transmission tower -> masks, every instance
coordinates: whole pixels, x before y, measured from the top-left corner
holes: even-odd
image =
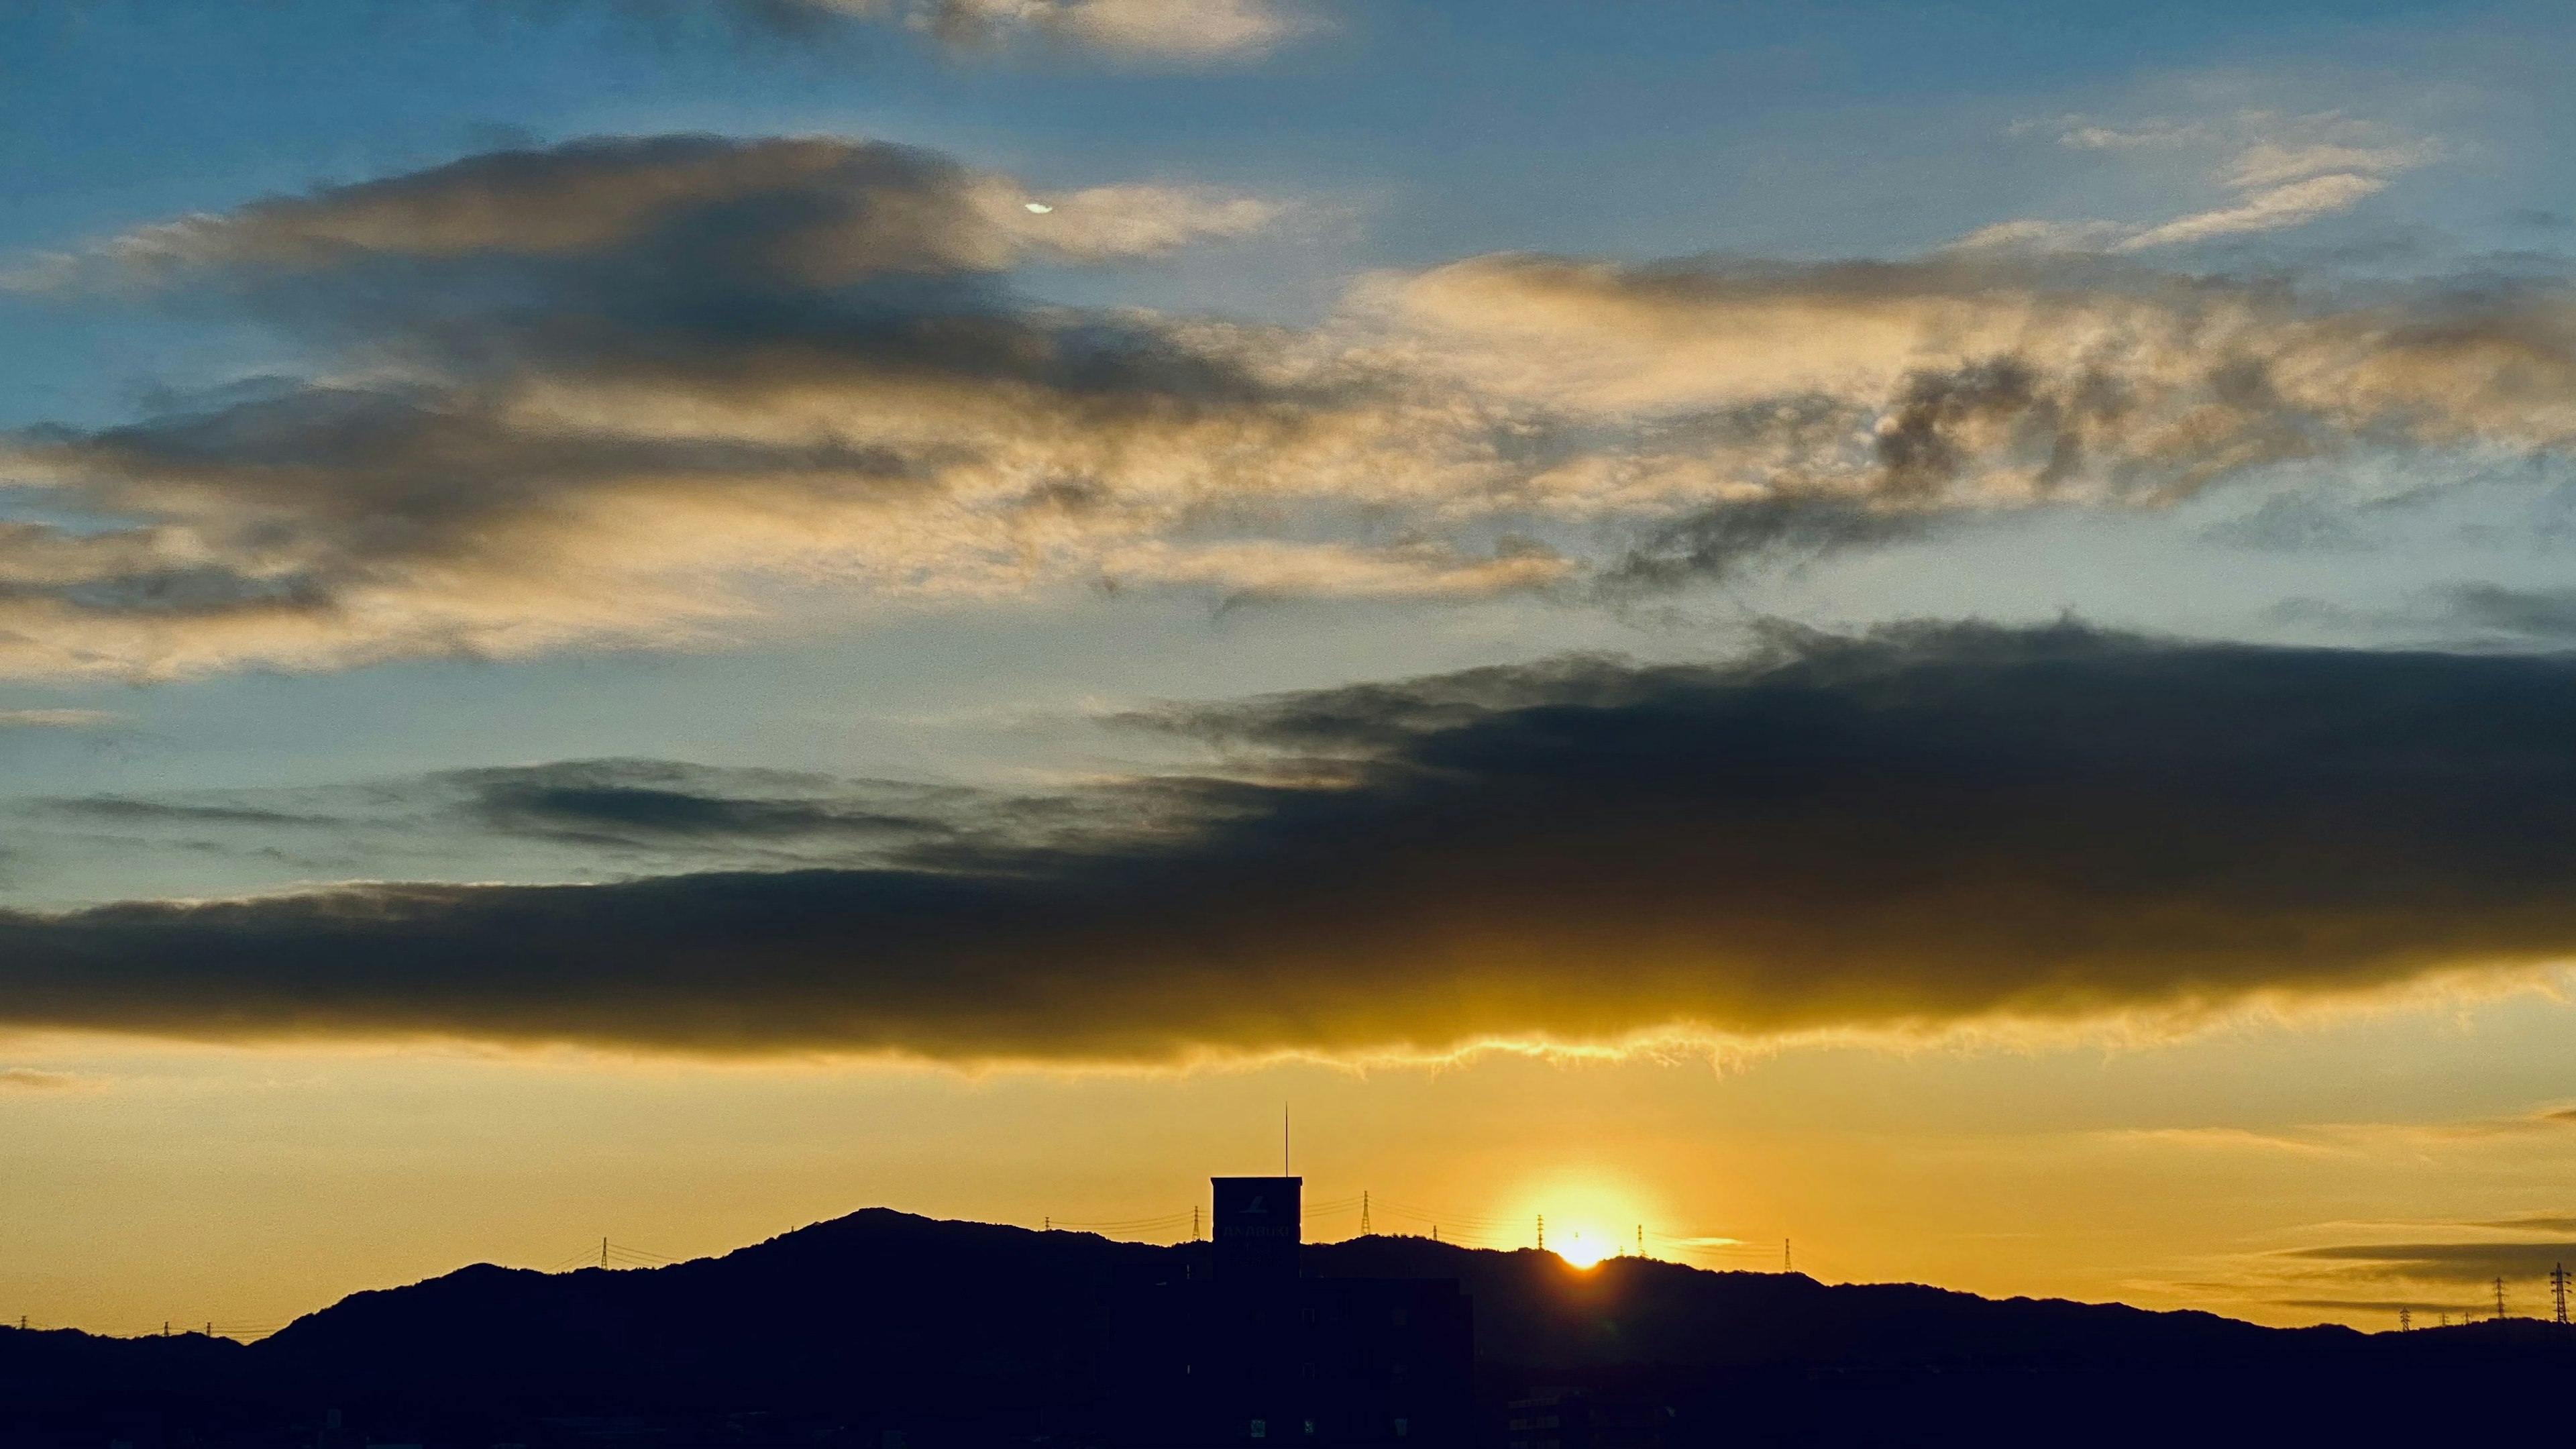
[[[2571,1276],[2562,1263],[2553,1266],[2550,1278],[2554,1310],[2554,1321],[2560,1325],[2567,1325],[2569,1321],[2568,1301]]]
[[[1544,1221],[1544,1214],[1538,1214],[1535,1219],[1536,1227],[1536,1245],[1538,1250],[1545,1251]]]
[[[1364,1189],[1360,1220],[1360,1232],[1362,1236],[1367,1236],[1372,1234],[1370,1207],[1370,1193]]]
[[[1784,1237],[1783,1244],[1783,1273],[1787,1274],[1793,1272],[1792,1263],[1790,1239]]]
[[[2405,1306],[2401,1306],[2399,1311],[2400,1317],[2399,1331],[2404,1332],[2411,1331],[2411,1310]]]
[[[2503,1280],[2499,1275],[2493,1282],[2496,1321],[2501,1322],[2506,1318],[2505,1294]]]

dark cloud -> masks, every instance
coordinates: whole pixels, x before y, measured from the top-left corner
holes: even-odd
[[[466,792],[465,812],[484,829],[584,843],[677,847],[841,837],[880,841],[956,834],[962,828],[956,814],[979,799],[975,791],[879,782],[847,782],[775,771],[717,770],[664,761],[604,760],[450,773],[436,782]],[[793,792],[759,797],[721,791],[765,785]]]
[[[2492,1242],[2339,1245],[2291,1251],[2283,1256],[2310,1261],[2350,1265],[2350,1271],[2363,1276],[2482,1284],[2498,1277],[2511,1281],[2545,1278],[2555,1266],[2576,1260],[2576,1241],[2518,1243]]]
[[[2167,644],[2084,632],[1923,628],[1854,640],[1784,636],[1762,657],[1731,665],[1644,668],[1589,658],[1159,713],[1130,721],[1222,745],[1236,763],[1220,776],[1162,778],[1085,797],[1077,832],[939,837],[873,868],[709,873],[582,887],[377,886],[220,904],[148,904],[0,918],[0,1021],[200,1036],[419,1032],[704,1050],[888,1050],[948,1058],[1166,1060],[1203,1051],[1435,1049],[1488,1038],[1599,1039],[1674,1025],[1741,1034],[2220,1009],[2254,994],[2365,990],[2444,969],[2542,964],[2576,946],[2576,662]],[[562,802],[571,817],[692,827],[725,810],[618,796]]]
[[[2576,640],[2576,590],[2527,590],[2482,584],[2461,587],[2450,593],[2451,614],[2456,621],[2479,631],[2535,642],[2561,644]]]
[[[2419,1314],[2458,1311],[2463,1307],[2458,1301],[2441,1302],[2416,1299],[2382,1299],[2291,1298],[2269,1300],[2274,1306],[2323,1310],[2337,1312],[2373,1312],[2394,1314],[2404,1309]]]
[[[2501,1230],[2533,1233],[2576,1233],[2576,1216],[2545,1214],[2534,1214],[2470,1225]],[[2576,1113],[2556,1112],[2547,1115],[2546,1120],[2561,1122],[2576,1121]]]
[[[346,823],[336,817],[307,814],[234,804],[194,804],[110,796],[50,799],[38,803],[47,812],[114,823],[149,825],[303,826],[331,826]]]
[[[1654,529],[1601,574],[1600,587],[1612,595],[1674,588],[1736,576],[1761,567],[1814,562],[1840,553],[1924,537],[1934,529],[1933,519],[1868,499],[1793,494],[1720,504]]]

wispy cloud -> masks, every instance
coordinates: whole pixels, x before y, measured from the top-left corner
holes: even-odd
[[[1198,66],[1247,63],[1322,27],[1318,16],[1285,0],[602,0],[664,11],[676,4],[720,14],[744,25],[803,39],[836,26],[896,25],[958,52],[970,54],[1039,45],[1133,65]]]
[[[2289,229],[2345,212],[2386,189],[2395,176],[2443,158],[2446,149],[2434,138],[2398,136],[2392,128],[2334,112],[2292,116],[2250,110],[2219,120],[2153,120],[2124,127],[2079,117],[2017,124],[2016,132],[2049,131],[2067,148],[2121,155],[2218,152],[2211,180],[2236,195],[2230,203],[2152,224],[2024,219],[1987,226],[1961,241],[1962,247],[2135,253],[2221,238]]]
[[[84,730],[105,728],[123,723],[127,717],[115,712],[75,708],[19,708],[0,710],[0,729],[22,728]]]

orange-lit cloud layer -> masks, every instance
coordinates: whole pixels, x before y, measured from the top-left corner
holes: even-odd
[[[382,885],[219,904],[139,904],[0,919],[0,1022],[210,1038],[424,1033],[719,1052],[891,1052],[957,1060],[1173,1061],[1212,1053],[1434,1051],[1484,1039],[1606,1040],[1669,1027],[1746,1037],[1834,1028],[1913,1030],[1973,1020],[2080,1021],[2118,1012],[2208,1012],[2261,996],[2356,992],[2444,970],[2545,964],[2576,950],[2566,738],[2576,726],[2576,663],[2543,659],[2169,645],[2063,629],[2036,633],[1951,629],[1794,641],[1738,665],[1642,669],[1583,659],[1157,713],[1134,723],[1222,744],[1237,763],[1221,776],[1151,778],[1067,801],[850,803],[720,794],[712,774],[488,775],[472,797],[484,828],[643,839],[867,837],[870,863],[767,872],[709,871],[591,887]]]
[[[315,669],[418,654],[523,655],[567,646],[715,641],[761,610],[764,584],[820,585],[879,600],[1008,596],[1088,584],[1330,597],[1442,597],[1533,589],[1594,598],[1905,537],[1936,521],[2035,507],[2156,507],[2265,470],[2374,453],[2505,460],[2576,441],[2576,296],[2544,282],[2307,295],[2288,285],[2153,273],[2104,259],[1971,249],[1905,263],[1624,265],[1504,255],[1360,282],[1331,323],[1304,331],[1032,302],[1009,284],[1031,262],[1104,264],[1277,226],[1276,204],[1189,188],[1117,185],[1048,196],[918,150],[828,138],[758,141],[663,136],[506,153],[147,228],[17,269],[18,287],[133,288],[227,298],[312,349],[317,370],[122,428],[26,430],[0,441],[0,482],[46,511],[0,527],[0,673],[156,678],[258,664]],[[2325,163],[2247,155],[2260,178]]]

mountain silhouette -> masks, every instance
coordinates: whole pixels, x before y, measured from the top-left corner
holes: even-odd
[[[1185,1272],[1208,1245],[1159,1246],[866,1209],[723,1255],[657,1268],[547,1273],[480,1264],[405,1287],[356,1293],[248,1346],[193,1334],[131,1339],[0,1328],[0,1444],[216,1446],[786,1443],[886,1446],[1101,1442],[1097,1384],[1121,1346],[1101,1333],[1101,1305],[1114,1284]],[[1795,1442],[1886,1442],[1973,1431],[1986,1442],[2143,1442],[2351,1428],[2384,1433],[2420,1418],[2452,1428],[2560,1395],[2576,1375],[2576,1343],[2562,1327],[2526,1320],[2407,1334],[2262,1327],[2199,1312],[1980,1296],[1912,1285],[1825,1285],[1799,1274],[1722,1272],[1627,1257],[1579,1270],[1546,1252],[1477,1250],[1412,1238],[1372,1237],[1302,1248],[1306,1276],[1454,1278],[1472,1299],[1482,1404],[1500,1446],[1509,1404],[1540,1392],[1581,1392],[1651,1407],[1658,1444],[1715,1443],[1757,1430]]]

